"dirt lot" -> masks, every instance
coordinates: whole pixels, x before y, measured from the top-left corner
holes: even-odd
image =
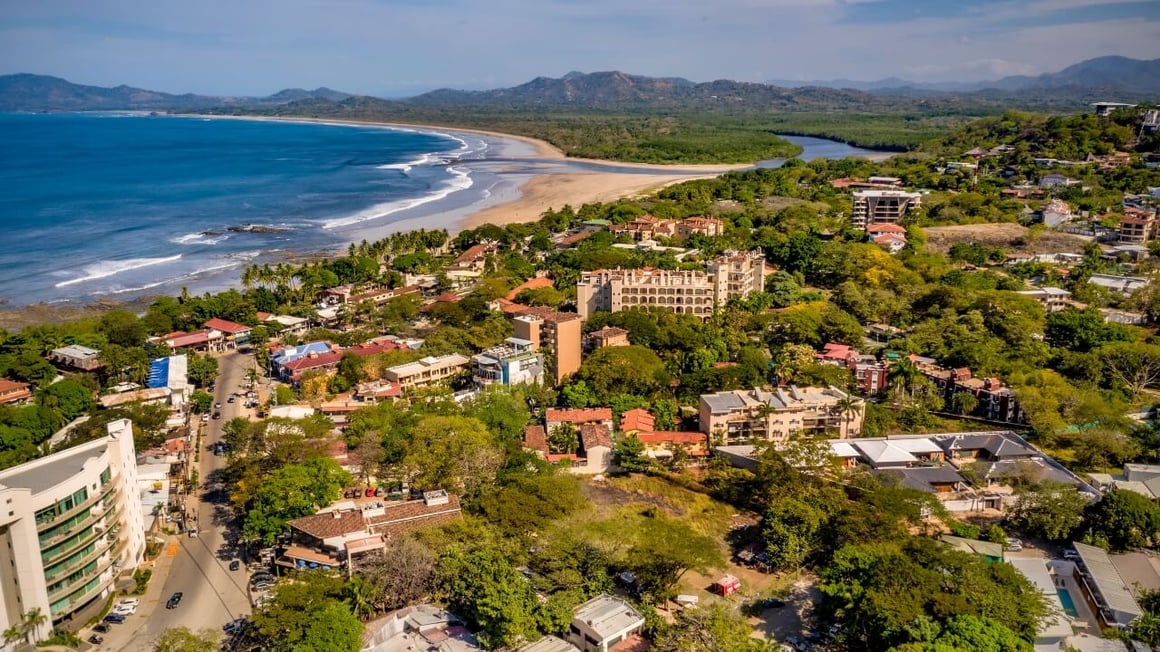
[[[1036,253],[1080,252],[1091,239],[1087,237],[1051,231],[1044,231],[1033,237],[1028,237],[1030,230],[1026,227],[1011,223],[989,223],[983,224],[956,225],[924,228],[930,249],[944,253],[955,243],[964,242],[976,242],[994,247],[1000,247],[1008,250]]]

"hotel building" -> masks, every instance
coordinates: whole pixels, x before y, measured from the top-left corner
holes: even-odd
[[[746,252],[728,252],[712,261],[705,270],[615,269],[583,272],[577,285],[577,308],[581,317],[586,320],[596,311],[615,312],[641,306],[656,306],[672,312],[692,314],[707,320],[716,308],[722,306],[732,297],[741,297],[764,289],[765,261],[761,251]]]
[[[868,225],[883,223],[898,223],[912,210],[921,206],[921,194],[894,190],[866,190],[853,192],[853,199],[852,222],[855,227],[865,230]]]
[[[108,436],[0,472],[0,631],[21,624],[25,614],[37,609],[49,619],[29,634],[34,641],[47,637],[55,625],[75,629],[100,611],[89,608],[113,593],[116,580],[139,565],[145,550],[145,527],[139,491],[131,421],[123,419],[108,424]],[[4,642],[0,650],[16,649]]]
[[[766,391],[758,389],[726,391],[700,396],[700,431],[708,434],[714,445],[749,443],[755,439],[769,441],[785,441],[795,436],[837,435],[841,438],[856,436],[861,432],[865,405],[863,401],[833,387],[790,387]],[[851,397],[856,409],[844,415],[838,409],[840,402]]]

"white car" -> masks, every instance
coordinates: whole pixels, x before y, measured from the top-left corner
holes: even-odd
[[[124,601],[124,602],[117,604],[111,612],[126,616],[132,615],[136,612],[138,605],[136,601],[128,602],[130,601]]]

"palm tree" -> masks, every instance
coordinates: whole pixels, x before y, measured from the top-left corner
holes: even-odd
[[[354,579],[346,585],[345,600],[350,607],[355,616],[362,620],[367,620],[377,613],[376,603],[377,597],[374,588],[360,577]]]
[[[849,436],[849,425],[853,418],[857,416],[861,411],[863,406],[862,401],[850,395],[846,395],[838,400],[832,408],[834,414],[844,418],[844,426],[842,437],[845,438]]]
[[[915,383],[922,375],[921,371],[910,358],[906,357],[898,361],[889,372],[889,379],[892,385],[899,391],[905,391],[912,399]]]
[[[36,631],[49,620],[47,616],[38,606],[24,614],[20,622],[3,631],[4,642],[8,644],[20,641],[31,643],[30,635],[35,635]]]

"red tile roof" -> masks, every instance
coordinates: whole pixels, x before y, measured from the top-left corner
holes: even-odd
[[[541,452],[547,455],[549,450],[546,434],[543,426],[535,425],[531,425],[524,428],[524,446],[529,449]]]
[[[427,505],[423,500],[417,500],[386,504],[384,515],[368,517],[367,521],[369,531],[374,534],[383,534],[389,538],[418,528],[443,524],[459,517],[462,512],[458,495],[450,494],[446,504]]]
[[[5,378],[0,378],[0,395],[12,392],[18,392],[21,390],[27,390],[30,384],[17,381],[13,381]]]
[[[314,515],[292,520],[286,523],[291,527],[319,540],[365,531],[367,527],[367,523],[359,509],[319,513]]]
[[[207,331],[198,331],[193,333],[180,333],[164,336],[168,343],[173,348],[189,347],[209,344],[211,334]]]
[[[231,335],[235,335],[250,331],[251,327],[226,320],[218,318],[213,318],[204,323],[205,327],[215,329]]]
[[[343,354],[342,351],[331,351],[315,356],[307,356],[283,365],[283,369],[290,371],[295,377],[301,373],[308,370],[337,364],[341,359]]]
[[[641,442],[645,444],[662,444],[666,443],[685,444],[689,444],[708,443],[707,434],[699,432],[669,431],[657,431],[655,432],[643,432],[636,435]]]
[[[603,424],[595,423],[584,423],[579,426],[581,444],[586,453],[593,448],[600,446],[611,448],[613,444],[609,427]]]
[[[650,432],[654,430],[655,424],[655,418],[647,410],[636,408],[625,412],[621,417],[620,422],[620,430],[625,431]]]
[[[906,228],[896,224],[884,223],[879,224],[871,224],[866,227],[866,232],[872,234],[889,233],[906,234]]]
[[[348,352],[356,356],[369,356],[393,351],[399,348],[398,344],[389,340],[370,342],[353,346],[344,350],[344,353]]]
[[[546,410],[546,421],[550,423],[563,422],[574,423],[578,424],[591,422],[608,421],[612,421],[612,412],[610,408],[566,409],[550,408]]]
[[[454,262],[460,264],[474,261],[486,255],[491,248],[491,245],[483,244],[477,244],[470,247],[457,257]]]
[[[512,289],[505,297],[508,301],[513,300],[523,291],[528,290],[544,288],[553,286],[553,280],[547,277],[536,277],[526,281]]]

